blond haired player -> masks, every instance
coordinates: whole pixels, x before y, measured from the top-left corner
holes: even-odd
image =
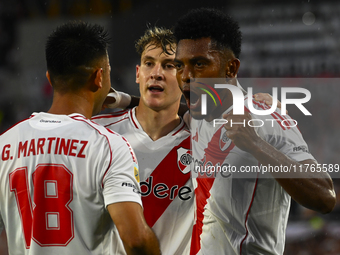
[[[176,78],[176,70],[173,62],[175,54],[175,45],[171,30],[155,27],[147,30],[136,44],[136,48],[141,57],[141,62],[136,68],[136,81],[139,85],[141,98],[137,107],[120,112],[96,116],[92,120],[116,132],[123,134],[130,142],[136,154],[140,168],[140,181],[145,218],[147,222],[159,238],[162,254],[171,255],[178,255],[189,254],[190,243],[193,221],[193,189],[189,165],[191,161],[190,140],[190,134],[184,122],[177,114],[180,103],[181,94]]]
[[[139,184],[135,177],[138,173],[138,164],[132,149],[125,138],[89,120],[93,114],[98,114],[110,88],[110,66],[107,52],[108,36],[103,27],[80,22],[69,22],[57,28],[48,38],[46,46],[47,77],[54,90],[52,106],[48,112],[33,113],[31,117],[19,123],[0,136],[1,153],[0,164],[0,230],[5,228],[8,240],[9,254],[42,255],[62,254],[66,255],[83,254],[128,254],[160,254],[157,238],[145,222],[142,209]]]
[[[174,63],[173,63],[176,46],[172,31],[162,28],[155,27],[146,30],[144,35],[136,43],[137,52],[141,55],[141,64],[137,66],[136,75],[136,81],[140,87],[141,99],[138,106],[132,109],[110,114],[95,116],[94,121],[122,134],[127,137],[136,153],[140,167],[141,184],[145,218],[156,234],[159,239],[163,254],[189,254],[192,227],[194,220],[194,211],[193,206],[194,198],[192,183],[188,166],[191,162],[190,135],[187,128],[177,114],[181,95],[175,76]],[[121,92],[116,92],[112,95],[118,100],[110,106],[113,108],[119,106],[123,108],[131,104],[131,96]],[[266,94],[258,94],[258,99],[271,103],[271,98]],[[186,112],[188,108],[181,105],[179,112]],[[132,104],[136,103],[136,97],[132,97]]]

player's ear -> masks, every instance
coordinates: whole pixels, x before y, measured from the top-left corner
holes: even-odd
[[[94,82],[95,86],[99,87],[97,88],[102,88],[102,80],[103,72],[103,68],[99,68],[95,70],[94,77],[95,75],[94,79]]]
[[[226,69],[226,78],[235,78],[238,72],[240,65],[240,60],[236,58],[233,58],[227,62]]]
[[[139,76],[140,66],[138,65],[136,65],[136,83],[139,84]]]
[[[53,84],[52,86],[50,75],[48,71],[46,71],[46,76],[50,85],[53,87]]]

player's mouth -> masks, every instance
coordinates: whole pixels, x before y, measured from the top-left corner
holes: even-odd
[[[188,88],[183,88],[182,92],[186,100],[187,105],[191,111],[192,110],[193,110],[200,106],[200,95],[193,91]]]
[[[154,85],[149,85],[147,89],[152,93],[154,94],[158,94],[164,91],[164,89],[161,85],[153,84]]]

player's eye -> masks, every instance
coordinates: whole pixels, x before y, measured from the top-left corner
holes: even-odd
[[[205,64],[203,62],[197,61],[195,64],[196,67],[200,67],[199,68],[204,66]]]
[[[174,65],[177,70],[179,70],[183,68],[183,65],[180,63],[175,63],[175,65]]]
[[[145,64],[145,66],[150,67],[154,64],[151,63],[153,62],[147,61],[143,64]]]
[[[175,65],[171,63],[168,63],[164,66],[168,69],[172,69],[175,68]]]

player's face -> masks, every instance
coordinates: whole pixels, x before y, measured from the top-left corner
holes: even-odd
[[[166,109],[170,106],[178,106],[182,95],[176,79],[176,70],[173,62],[175,54],[171,55],[168,55],[163,52],[162,48],[151,45],[147,45],[141,57],[141,64],[136,69],[136,83],[139,83],[141,99],[141,104],[156,111]]]
[[[221,54],[222,53],[212,48],[210,37],[193,40],[189,39],[180,40],[177,46],[175,62],[177,73],[177,80],[185,98],[191,114],[194,118],[200,119],[204,118],[201,114],[201,94],[206,93],[200,89],[199,90],[200,84],[194,83],[190,83],[190,79],[205,78],[226,78],[226,64],[222,63]]]

